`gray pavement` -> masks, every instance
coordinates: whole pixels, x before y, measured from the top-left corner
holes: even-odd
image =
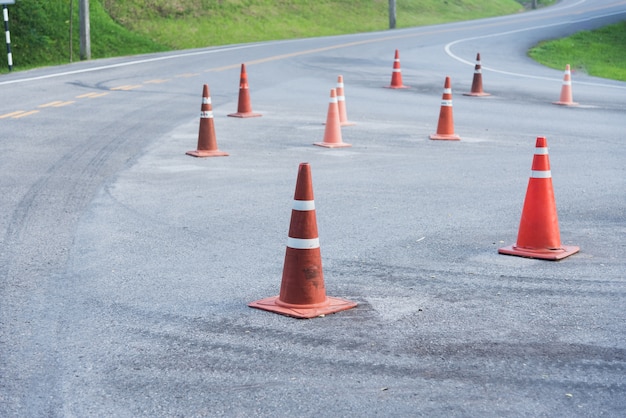
[[[528,44],[587,25],[600,25],[625,18],[624,5],[615,1],[583,2],[565,1],[551,9],[509,17],[390,32],[198,50],[173,59],[174,54],[100,61],[0,77],[0,117],[13,111],[39,109],[35,115],[0,119],[3,206],[0,303],[0,416],[10,416],[615,416],[626,410],[625,247],[626,146],[620,135],[626,127],[626,84],[573,74],[574,108],[555,106],[564,72],[543,68],[522,55]],[[356,309],[309,320],[299,320],[248,308],[248,302],[278,294],[297,171],[300,162],[310,162],[327,295],[357,301]],[[558,263],[499,255],[496,249],[515,242],[537,136],[547,136],[562,243],[580,246],[581,252]],[[338,74],[344,75],[348,117],[357,124],[342,129],[343,140],[354,146],[335,150],[311,146],[323,137],[329,94]],[[202,83],[210,84],[218,145],[229,157],[197,159],[184,155],[196,147]],[[443,80],[452,77],[455,128],[460,142],[428,140],[437,127]],[[247,62],[253,109],[264,116],[251,119],[227,118],[236,108],[240,62]],[[485,99],[468,97],[476,51],[483,55]],[[388,90],[394,49],[399,49],[406,90]],[[75,102],[59,107],[36,107],[55,100]],[[99,97],[76,98],[86,93],[108,93]],[[93,71],[60,75],[79,68]]]

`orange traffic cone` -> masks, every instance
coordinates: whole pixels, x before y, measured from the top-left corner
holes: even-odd
[[[557,213],[553,189],[546,137],[538,137],[536,141],[536,147],[531,170],[531,176],[529,180],[521,218],[519,230],[516,244],[498,250],[499,254],[514,255],[523,257],[553,260],[559,260],[579,251],[579,246],[565,246],[561,244]]]
[[[337,98],[338,112],[339,110],[340,126],[350,126],[356,124],[353,122],[349,122],[347,116],[344,88],[343,76],[339,75],[338,77],[336,90]]]
[[[462,139],[458,135],[454,133],[453,113],[452,100],[452,95],[450,77],[446,77],[444,85],[444,90],[442,96],[438,125],[436,134],[433,134],[428,137],[433,140],[458,140]]]
[[[317,142],[313,144],[315,145],[330,148],[351,147],[351,144],[345,143],[342,140],[341,127],[336,93],[336,89],[331,89],[330,94],[330,100],[328,109],[327,118],[323,142]]]
[[[253,112],[250,99],[248,82],[245,64],[241,65],[240,85],[238,107],[237,113],[230,114],[227,116],[234,117],[244,118],[253,117],[259,117],[263,115]]]
[[[205,157],[228,156],[228,153],[220,151],[217,146],[211,100],[209,93],[209,88],[207,84],[204,84],[203,91],[199,129],[197,150],[185,152],[186,154],[196,157]]]
[[[565,70],[561,92],[559,101],[553,103],[558,105],[571,106],[575,106],[579,104],[575,102],[574,103],[573,99],[571,83],[571,75],[570,66],[568,63]]]
[[[401,70],[400,63],[399,52],[396,48],[395,52],[395,56],[393,65],[391,83],[387,88],[396,89],[403,89],[410,87],[403,85],[402,75]]]
[[[327,314],[334,313],[355,307],[357,303],[338,298],[327,297],[324,281],[317,226],[310,165],[302,162],[299,167],[285,257],[280,292],[279,296],[267,298],[250,303],[248,306],[268,311],[298,318],[311,318]]]
[[[488,96],[491,94],[483,92],[482,75],[481,62],[480,53],[477,52],[475,69],[472,83],[471,92],[467,93],[463,93],[463,95],[480,97],[484,96]]]

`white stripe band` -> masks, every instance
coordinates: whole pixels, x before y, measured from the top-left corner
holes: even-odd
[[[451,94],[452,92],[451,88],[446,88],[443,90],[443,94]]]
[[[315,210],[315,204],[313,200],[294,200],[292,209],[300,211],[310,211]]]
[[[332,97],[329,102],[329,103],[333,104],[331,103],[337,103],[337,97]]]
[[[475,74],[481,74],[481,69],[479,68],[480,69],[475,69]]]
[[[549,170],[542,171],[532,170],[531,173],[531,178],[551,178],[551,171]]]
[[[341,95],[343,96],[336,96],[338,101],[345,101],[345,96]]]
[[[442,100],[441,102],[441,106],[453,107],[452,106],[452,100]]]
[[[202,104],[211,104],[211,98],[209,97],[203,97],[202,100]]]
[[[565,81],[563,81],[563,85],[569,86],[571,85],[571,81],[569,80]]]
[[[321,247],[319,243],[319,238],[308,239],[304,239],[288,237],[287,247],[295,249],[313,249]]]
[[[392,72],[401,72],[401,69],[397,69],[396,68],[392,69]]]
[[[535,155],[548,155],[548,148],[546,147],[539,147],[535,148]]]
[[[202,111],[200,117],[203,118],[213,118],[213,112],[211,111]]]
[[[344,87],[344,83],[340,82],[342,83],[337,83],[337,88],[342,88]]]

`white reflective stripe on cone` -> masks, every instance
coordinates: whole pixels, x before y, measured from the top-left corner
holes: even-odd
[[[294,200],[292,209],[300,211],[308,211],[315,210],[315,204],[313,200]]]
[[[532,170],[531,173],[531,178],[551,178],[551,171],[549,170],[542,171]]]
[[[319,238],[307,239],[296,238],[288,237],[287,247],[295,249],[313,249],[321,247],[319,243]]]

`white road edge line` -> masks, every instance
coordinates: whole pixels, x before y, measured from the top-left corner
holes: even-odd
[[[532,27],[509,31],[474,37],[459,39],[451,42],[445,45],[444,49],[447,55],[456,60],[467,65],[474,66],[475,62],[470,62],[454,54],[451,50],[452,46],[461,43],[473,40],[500,36],[549,27],[588,21],[608,16],[611,16],[624,13],[623,10],[622,12],[612,13],[579,20],[563,22],[552,24]],[[560,78],[557,79],[548,77],[537,76],[529,74],[525,74],[506,71],[484,66],[481,65],[481,69],[512,76],[534,79],[553,81],[563,80]],[[626,89],[626,86],[621,86],[613,84],[608,84],[592,82],[577,81],[576,84],[611,88]],[[573,6],[584,2],[586,0],[581,0],[580,2],[570,6]]]
[[[13,84],[24,82],[33,81],[70,75],[90,72],[114,68],[136,65],[152,62],[174,59],[184,57],[199,55],[203,55],[221,52],[257,47],[261,44],[251,44],[232,47],[222,48],[192,52],[145,59],[95,67],[39,76],[35,77],[25,78],[0,82],[0,85]]]

